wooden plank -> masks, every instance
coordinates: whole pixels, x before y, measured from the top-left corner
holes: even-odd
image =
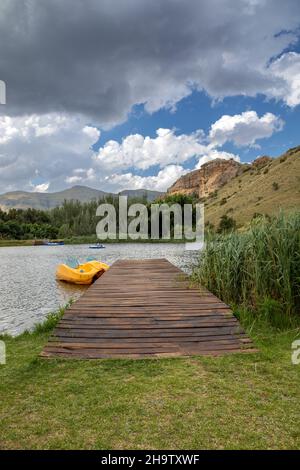
[[[141,347],[148,343],[157,344],[155,343],[164,344],[169,344],[174,342],[179,344],[183,343],[187,343],[200,342],[214,340],[224,340],[228,339],[228,334],[217,334],[215,335],[189,336],[175,337],[171,337],[167,338],[164,343],[163,338],[159,337],[143,337],[145,338],[137,337],[127,337],[122,339],[122,345],[130,347],[131,344],[137,344]],[[67,343],[82,344],[86,344],[97,343],[97,345],[105,345],[105,347],[109,345],[116,345],[115,348],[119,344],[116,340],[116,338],[88,338],[80,337],[51,337],[49,340],[49,345],[58,344]],[[239,336],[242,342],[246,342],[251,341],[246,337],[245,333],[241,333]]]
[[[129,357],[133,359],[149,357],[173,357],[203,354],[217,355],[238,352],[242,353],[255,351],[252,342],[245,334],[228,306],[204,288],[190,287],[187,281],[187,276],[179,269],[164,259],[152,260],[120,260],[114,263],[110,270],[101,277],[67,310],[41,354],[44,357],[55,357],[85,359]]]
[[[79,330],[62,329],[56,332],[55,333],[55,337],[60,338],[70,337],[71,338],[81,337],[90,338],[99,338],[97,339],[106,338],[148,338],[146,337],[154,338],[154,337],[158,338],[171,337],[175,338],[184,337],[190,337],[209,336],[209,333],[203,329],[199,329],[196,331],[192,329],[178,330],[175,329],[171,330],[136,330],[130,330],[126,329],[122,330],[97,330],[87,331],[83,329]],[[210,330],[210,328],[206,330]]]

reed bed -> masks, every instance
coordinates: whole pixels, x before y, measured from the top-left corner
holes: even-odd
[[[223,300],[231,305],[245,308],[254,313],[259,313],[268,317],[271,322],[278,324],[288,322],[296,316],[300,317],[300,212],[288,214],[281,213],[276,217],[255,219],[247,232],[242,233],[234,232],[224,235],[208,235],[206,241],[206,250],[200,255],[199,264],[194,270],[192,279],[205,286]]]

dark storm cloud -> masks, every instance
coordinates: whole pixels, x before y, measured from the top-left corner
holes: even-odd
[[[124,120],[133,105],[137,103],[145,103],[148,111],[154,111],[163,106],[174,106],[180,99],[189,94],[192,87],[206,90],[213,98],[221,98],[228,95],[265,93],[269,96],[283,96],[273,91],[283,86],[282,77],[272,75],[266,67],[269,60],[283,51],[297,37],[292,33],[299,23],[300,5],[299,0],[276,1],[241,0],[237,9],[237,0],[192,0],[188,1],[170,0],[24,0],[0,0],[0,78],[6,81],[8,104],[1,111],[11,115],[36,113],[63,112],[83,114],[96,123],[108,126]],[[284,30],[290,33],[277,34]]]

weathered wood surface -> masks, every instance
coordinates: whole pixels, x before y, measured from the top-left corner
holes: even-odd
[[[199,355],[219,355],[236,352],[251,352],[255,350],[251,341],[245,334],[229,307],[205,289],[190,288],[183,272],[165,259],[153,259],[151,260],[121,260],[114,263],[108,272],[103,275],[66,311],[41,354],[44,357],[60,357],[89,359],[108,358],[130,358],[163,357]]]

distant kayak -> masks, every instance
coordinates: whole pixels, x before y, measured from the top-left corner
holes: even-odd
[[[102,244],[98,243],[94,245],[90,245],[89,248],[92,249],[100,249],[107,248]]]
[[[106,271],[110,268],[107,264],[96,261],[90,261],[86,263],[80,264],[74,268],[65,264],[62,264],[57,267],[56,278],[59,280],[77,284],[82,284],[86,285],[90,284],[97,279]]]

